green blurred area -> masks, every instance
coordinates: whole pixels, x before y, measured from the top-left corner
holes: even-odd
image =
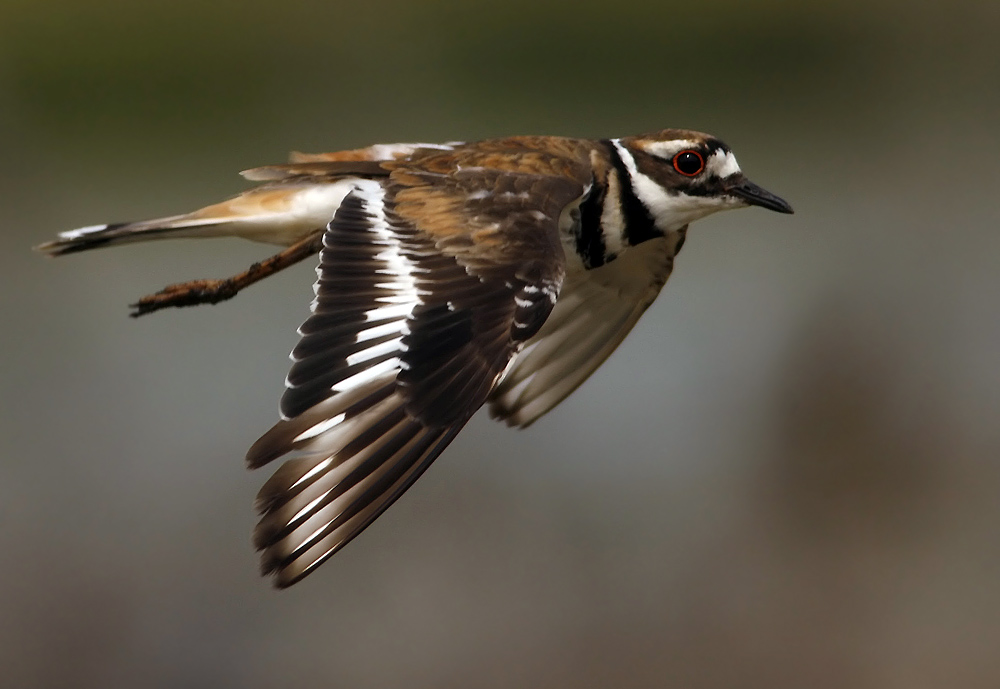
[[[999,686],[1000,572],[1000,214],[995,187],[1000,144],[1000,3],[990,0],[943,3],[741,1],[701,2],[280,2],[5,0],[0,6],[0,356],[0,548],[6,556],[0,602],[0,684],[27,687],[243,686],[468,687],[983,687]],[[510,134],[625,135],[670,126],[704,129],[728,141],[751,178],[794,203],[792,218],[750,210],[704,220],[694,227],[663,296],[602,370],[552,414],[521,434],[477,418],[411,491],[358,540],[301,585],[278,595],[257,578],[249,541],[252,497],[267,473],[242,471],[241,453],[272,422],[296,328],[308,311],[312,266],[300,265],[222,305],[128,320],[125,304],[172,281],[230,275],[266,255],[267,248],[234,241],[150,244],[46,261],[28,248],[74,226],[183,212],[245,189],[237,170],[282,160],[289,150],[337,150],[376,142],[472,139]]]
[[[340,125],[332,134],[353,144],[366,136],[442,135],[489,136],[520,128],[595,135],[607,128],[629,130],[659,127],[664,117],[723,119],[728,110],[785,125],[804,116],[822,117],[832,94],[853,102],[858,115],[877,113],[884,97],[875,84],[894,52],[873,23],[857,21],[856,8],[833,4],[769,3],[539,3],[399,2],[377,3],[303,2],[250,2],[240,4],[195,2],[64,2],[9,4],[0,10],[2,59],[18,115],[45,127],[63,143],[89,142],[110,130],[118,137],[233,136],[276,121],[315,128],[323,119]]]
[[[906,126],[914,109],[941,117],[988,119],[997,112],[997,89],[981,86],[1000,83],[1000,66],[992,37],[998,22],[991,2],[904,6],[887,0],[865,3],[734,2],[535,2],[475,3],[451,1],[358,3],[344,2],[67,2],[7,2],[0,9],[0,70],[6,138],[28,138],[36,146],[26,156],[51,156],[48,166],[65,157],[98,157],[108,165],[133,164],[135,157],[228,155],[251,164],[275,160],[288,148],[330,149],[388,140],[472,139],[520,132],[605,136],[656,129],[668,124],[710,130],[736,142],[758,136],[787,155],[795,138],[806,134],[823,145],[849,133],[857,146],[892,147],[916,134]]]

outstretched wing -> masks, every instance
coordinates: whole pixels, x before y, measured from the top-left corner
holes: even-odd
[[[674,257],[682,244],[686,227],[665,237],[651,240],[630,249],[612,262],[591,270],[568,275],[555,308],[540,330],[515,357],[503,379],[490,395],[490,414],[512,426],[526,427],[553,408],[586,380],[613,352],[656,298],[671,273]]]
[[[283,418],[248,451],[248,463],[254,468],[293,452],[259,492],[257,506],[262,515],[254,536],[265,570],[281,588],[295,583],[356,536],[420,476],[482,404],[520,346],[537,332],[553,307],[563,279],[565,265],[557,227],[564,208],[584,193],[580,182],[551,174],[524,174],[475,166],[467,171],[436,171],[433,164],[418,169],[396,168],[389,180],[361,180],[343,202],[325,233],[313,312],[301,327],[281,407]]]

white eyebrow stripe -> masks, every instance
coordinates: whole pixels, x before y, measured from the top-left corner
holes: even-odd
[[[667,159],[671,158],[679,152],[688,149],[698,149],[701,143],[691,140],[673,140],[669,141],[663,141],[645,142],[639,147],[648,154]]]

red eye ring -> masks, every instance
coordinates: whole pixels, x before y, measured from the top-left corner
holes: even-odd
[[[705,168],[705,163],[703,155],[695,150],[687,149],[677,153],[672,160],[673,168],[680,174],[689,177],[697,176],[703,172]]]

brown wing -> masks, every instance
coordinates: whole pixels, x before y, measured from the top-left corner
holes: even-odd
[[[387,182],[365,180],[345,199],[325,234],[313,315],[303,324],[282,406],[283,420],[257,442],[247,456],[254,468],[293,451],[299,456],[286,461],[260,491],[257,504],[263,516],[255,533],[255,544],[263,551],[263,569],[285,587],[299,580],[357,535],[415,481],[480,407],[516,350],[541,327],[555,300],[563,277],[563,257],[557,227],[564,208],[583,193],[576,179],[536,173],[525,174],[476,166],[454,170],[397,167]]]
[[[292,179],[355,175],[370,177],[388,176],[388,170],[383,163],[401,160],[412,160],[425,155],[433,155],[452,150],[462,142],[454,142],[446,144],[411,143],[380,144],[358,149],[310,154],[293,151],[289,157],[289,163],[265,166],[246,170],[241,173],[245,178],[255,181],[286,181]]]
[[[462,413],[473,413],[482,403],[519,347],[537,332],[555,303],[564,277],[565,264],[558,228],[563,209],[583,194],[584,186],[574,178],[553,174],[513,172],[482,165],[499,165],[494,160],[465,157],[457,161],[424,160],[420,170],[398,169],[393,173],[395,210],[407,225],[419,229],[411,241],[421,244],[415,262],[423,278],[419,287],[426,292],[425,302],[415,310],[407,342],[410,347],[399,381],[410,399],[409,413],[429,424],[447,423]],[[459,171],[442,177],[435,167],[453,163]]]

